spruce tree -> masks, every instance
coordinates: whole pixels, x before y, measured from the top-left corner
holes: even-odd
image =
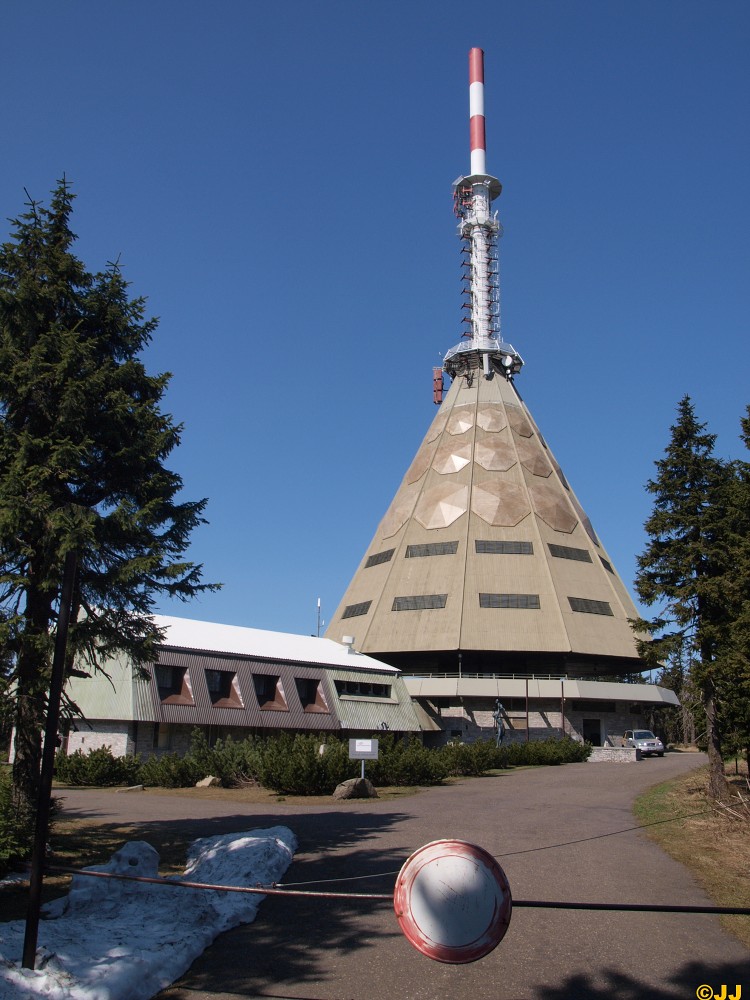
[[[98,273],[90,273],[71,251],[76,238],[69,227],[74,196],[64,178],[54,189],[48,208],[30,199],[0,253],[0,643],[12,660],[6,698],[11,698],[15,728],[14,801],[20,818],[31,816],[36,799],[43,727],[63,564],[70,549],[77,551],[78,561],[69,644],[79,664],[106,670],[106,659],[117,651],[127,652],[136,666],[153,659],[160,634],[151,617],[158,595],[187,599],[205,587],[200,566],[183,559],[192,530],[201,522],[206,501],[178,501],[183,480],[163,463],[179,442],[181,429],[160,406],[170,375],[148,375],[139,356],[151,338],[158,322],[145,318],[145,300],[131,297],[117,263]]]
[[[725,502],[725,542],[731,569],[727,574],[723,589],[723,598],[729,610],[730,623],[726,631],[725,650],[717,680],[717,696],[719,712],[722,722],[725,750],[739,756],[743,751],[750,765],[750,464],[746,460],[732,462],[733,477],[730,481]],[[750,406],[741,422],[741,438],[750,452]]]
[[[664,458],[656,462],[657,476],[646,485],[654,500],[654,508],[644,527],[650,540],[639,559],[635,584],[639,597],[648,606],[660,604],[659,616],[634,622],[635,631],[648,631],[656,637],[639,643],[639,652],[655,666],[677,653],[687,641],[693,647],[692,677],[701,694],[706,720],[706,733],[709,762],[709,795],[720,799],[726,792],[719,720],[717,714],[717,686],[726,673],[726,641],[733,611],[723,594],[731,568],[731,556],[726,535],[727,497],[733,477],[731,468],[713,455],[715,436],[707,433],[705,425],[698,422],[688,395],[679,402],[678,414]]]

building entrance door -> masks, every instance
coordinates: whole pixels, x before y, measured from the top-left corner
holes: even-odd
[[[584,741],[589,743],[594,746],[601,746],[601,720],[597,719],[584,719],[582,723],[583,737]]]

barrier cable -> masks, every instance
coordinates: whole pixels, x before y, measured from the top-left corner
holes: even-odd
[[[289,889],[275,882],[269,886],[257,885],[252,887],[202,883],[181,880],[85,870],[70,867],[45,865],[45,873],[58,874],[72,874],[90,877],[159,885],[166,887],[251,894],[348,900],[366,900],[393,901],[393,893],[342,893],[311,890]],[[750,907],[617,903],[595,903],[512,899],[513,906],[517,908],[566,909],[576,910],[703,914],[750,916]]]

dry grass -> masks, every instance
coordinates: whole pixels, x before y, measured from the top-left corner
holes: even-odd
[[[750,903],[750,859],[747,852],[750,839],[750,811],[740,801],[750,802],[746,766],[735,776],[733,763],[727,773],[732,795],[729,803],[732,813],[712,805],[706,793],[707,775],[705,768],[680,778],[654,787],[639,798],[635,805],[636,817],[647,827],[647,835],[661,846],[669,855],[689,868],[716,905],[749,907]],[[721,921],[725,928],[750,948],[750,917],[722,916]],[[685,817],[667,823],[668,817]]]

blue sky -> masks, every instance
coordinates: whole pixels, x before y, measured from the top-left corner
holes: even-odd
[[[92,271],[119,257],[133,294],[145,296],[160,325],[146,359],[149,369],[174,373],[164,407],[185,425],[182,444],[170,457],[190,499],[208,496],[208,524],[196,532],[190,554],[224,590],[184,605],[163,603],[162,612],[291,632],[314,633],[320,596],[324,621],[331,617],[434,414],[430,370],[461,335],[459,261],[450,183],[469,168],[467,54],[472,45],[485,48],[488,169],[502,180],[502,331],[527,362],[516,383],[628,587],[645,540],[642,524],[652,508],[644,487],[664,449],[679,398],[688,393],[724,455],[742,456],[738,424],[750,399],[748,384],[750,5],[732,0],[505,0],[470,8],[441,0],[402,2],[132,0],[25,1],[0,11],[0,82],[3,146],[0,162],[0,219],[17,216],[29,194],[43,201],[63,172],[75,185],[77,252]]]

